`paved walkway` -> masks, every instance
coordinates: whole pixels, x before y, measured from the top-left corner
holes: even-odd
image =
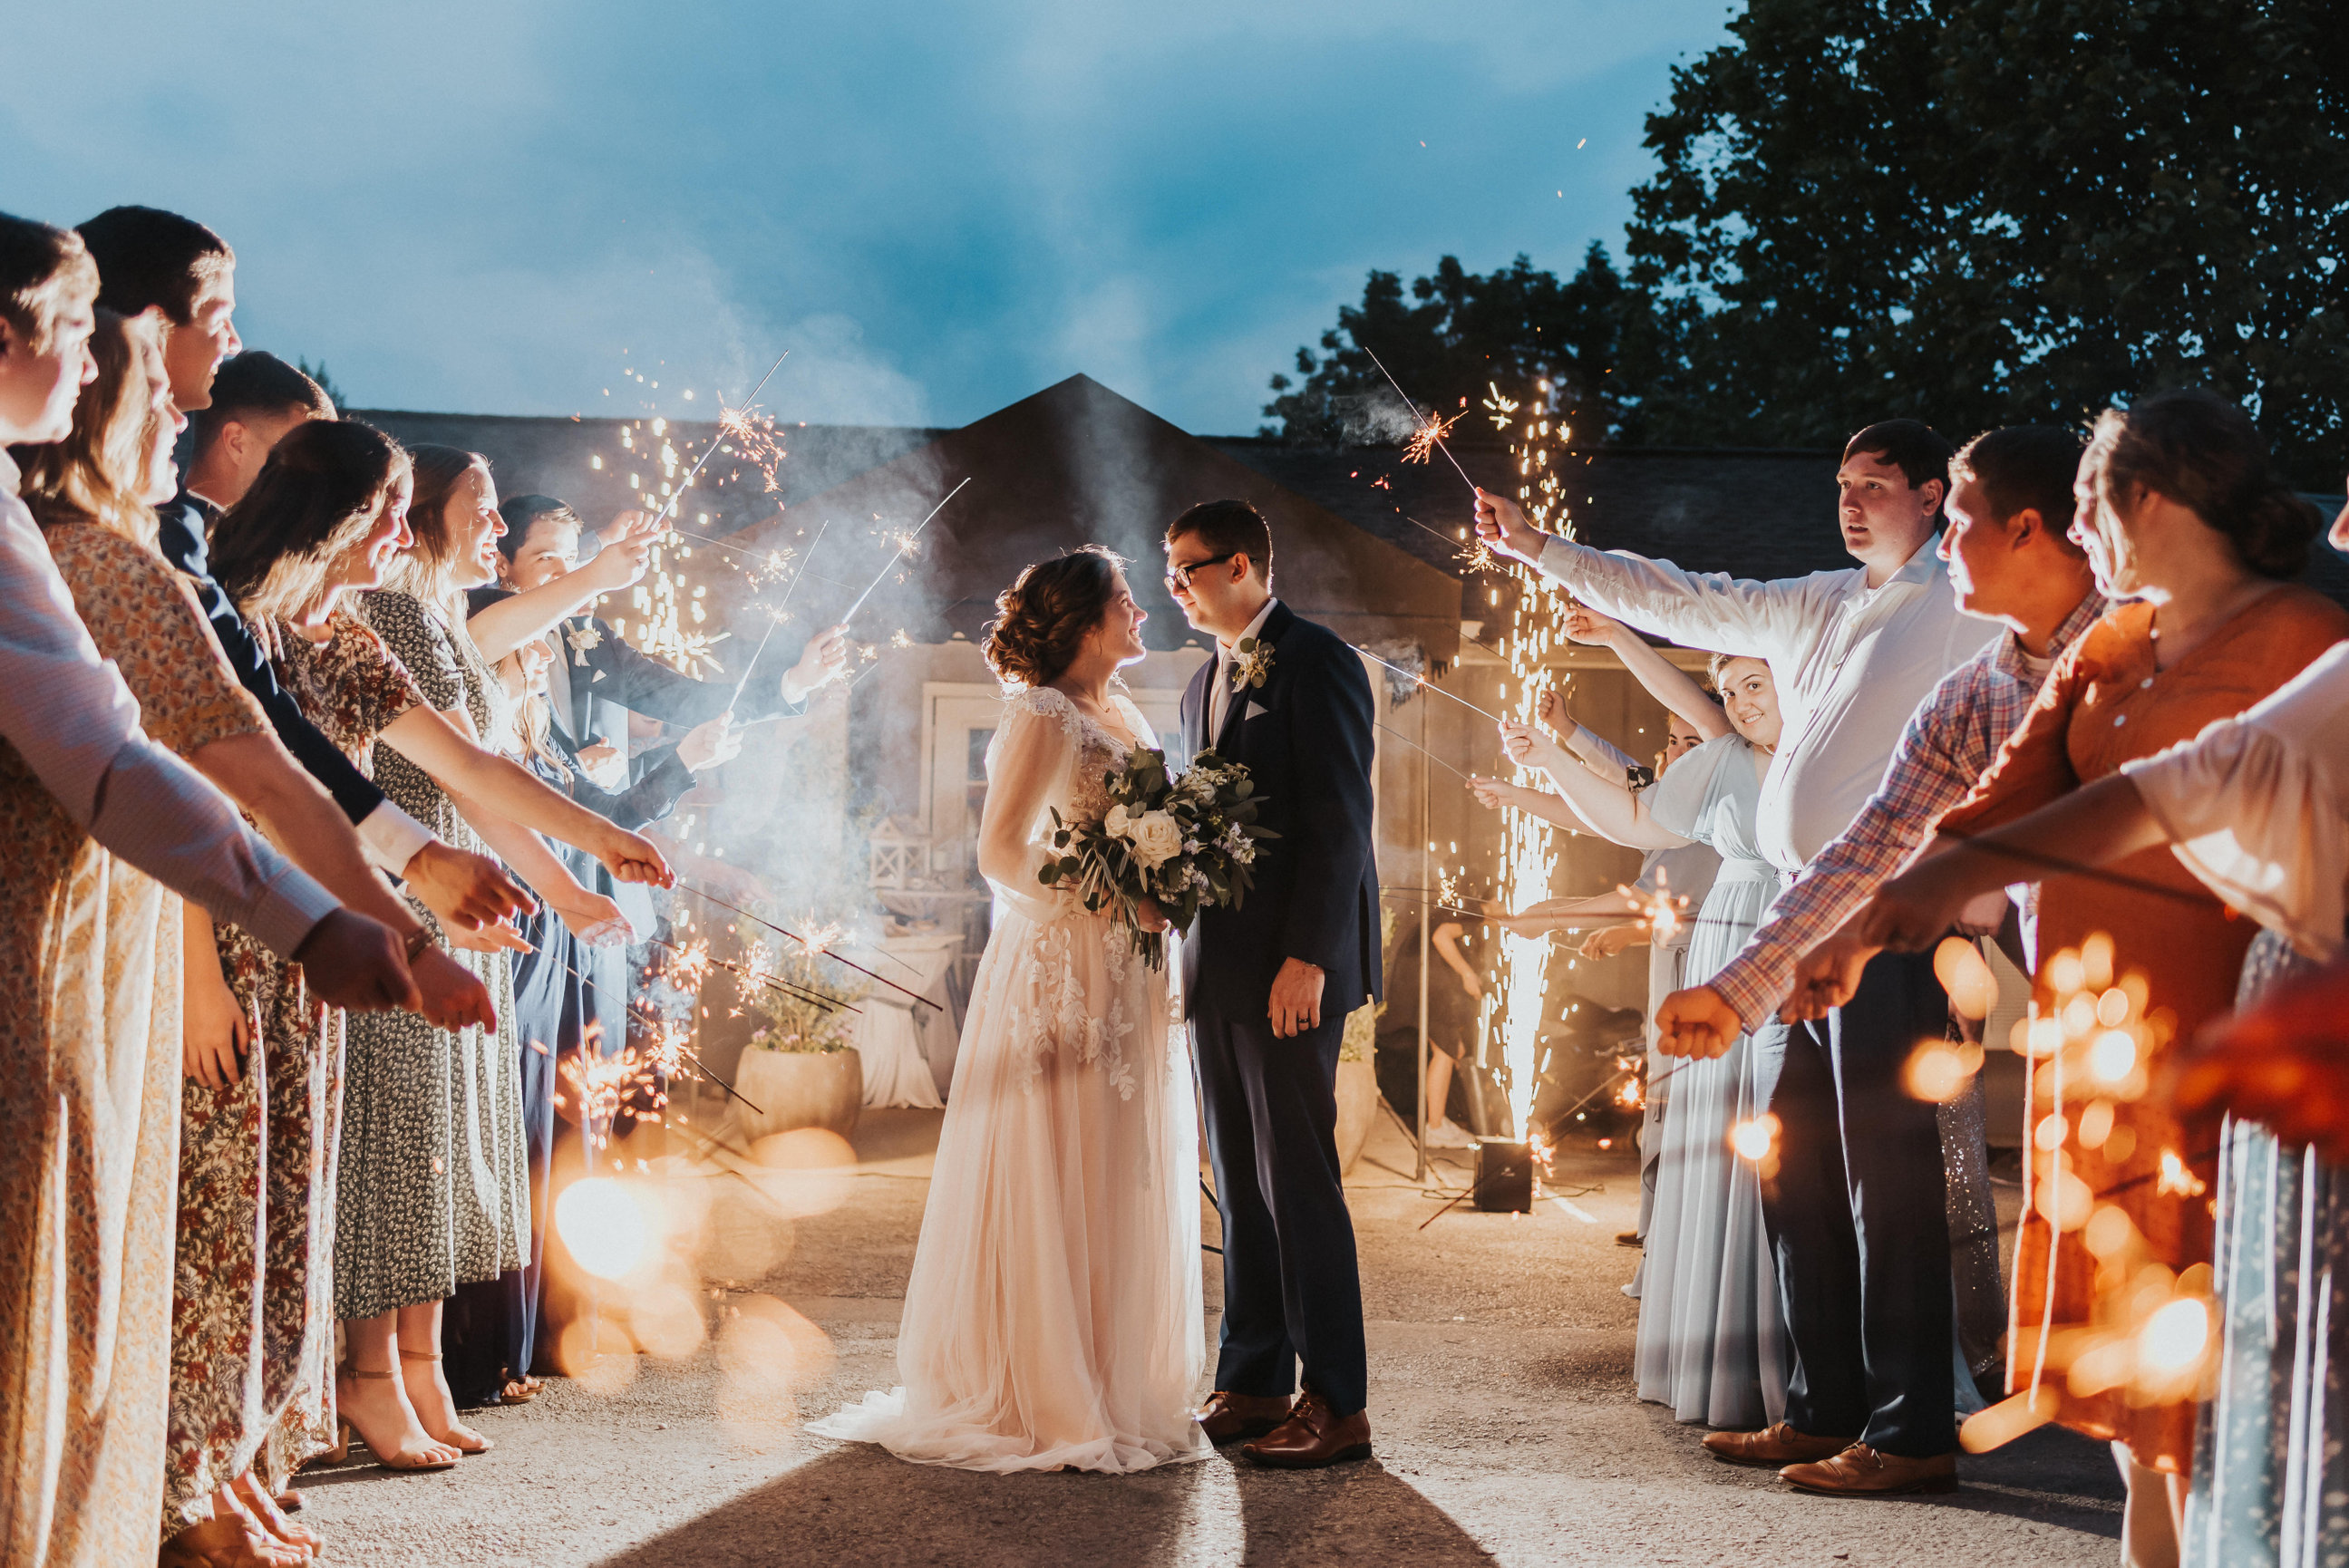
[[[1566,1173],[1585,1190],[1526,1217],[1454,1212],[1419,1230],[1439,1205],[1410,1180],[1408,1144],[1384,1127],[1349,1183],[1364,1258],[1377,1460],[1319,1473],[1268,1473],[1224,1458],[1132,1478],[1045,1474],[999,1479],[903,1464],[876,1451],[800,1437],[793,1418],[892,1382],[894,1336],[925,1193],[937,1113],[879,1112],[860,1127],[854,1169],[678,1183],[706,1274],[701,1294],[638,1301],[637,1334],[676,1357],[614,1359],[594,1387],[556,1380],[533,1406],[479,1417],[499,1449],[443,1476],[408,1477],[359,1467],[303,1477],[332,1563],[725,1565],[759,1563],[1189,1565],[1711,1563],[1986,1568],[1992,1564],[2108,1564],[2116,1559],[2119,1487],[2102,1448],[2051,1429],[1963,1466],[1964,1488],[1953,1496],[1863,1503],[1805,1497],[1703,1456],[1694,1429],[1632,1398],[1630,1367],[1636,1307],[1619,1293],[1636,1257],[1611,1239],[1630,1222],[1637,1190],[1627,1159],[1594,1154]],[[695,1347],[703,1321],[719,1325],[717,1341]]]

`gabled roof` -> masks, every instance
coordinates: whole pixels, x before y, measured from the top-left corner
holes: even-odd
[[[1195,502],[1237,497],[1263,511],[1274,531],[1275,591],[1299,614],[1357,641],[1415,641],[1439,660],[1456,654],[1462,589],[1454,575],[1432,565],[1081,374],[870,469],[730,536],[728,543],[752,551],[803,543],[825,531],[792,604],[793,618],[819,625],[841,614],[877,575],[885,579],[855,629],[869,640],[903,626],[914,642],[944,641],[949,628],[975,640],[993,611],[994,597],[1029,563],[1085,542],[1100,542],[1133,559],[1128,578],[1150,619],[1143,634],[1152,647],[1172,648],[1200,638],[1163,588],[1160,540],[1167,521]],[[969,481],[931,524],[905,570],[894,572],[884,531],[910,529],[959,482]],[[711,597],[738,603],[745,583],[711,575]]]

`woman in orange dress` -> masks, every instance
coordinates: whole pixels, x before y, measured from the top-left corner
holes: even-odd
[[[2073,536],[2087,549],[2102,592],[2122,603],[2085,634],[2053,669],[2030,715],[1973,793],[1940,824],[1944,844],[2000,826],[2237,714],[2282,686],[2349,632],[2349,613],[2296,582],[2323,520],[2273,472],[2264,441],[2241,410],[2206,392],[2184,390],[2102,415],[2080,470]],[[2078,1077],[2065,1094],[2062,1056],[2033,1051],[2028,1156],[2041,1165],[2017,1242],[2009,1387],[2054,1398],[2062,1424],[2115,1442],[2132,1486],[2124,1544],[2133,1559],[2158,1560],[2182,1500],[2196,1417],[2190,1398],[2148,1402],[2124,1384],[2082,1392],[2101,1380],[2049,1369],[2046,1356],[2064,1330],[2110,1323],[2129,1269],[2099,1271],[2089,1208],[2063,1173],[2083,1183],[2097,1212],[2115,1207],[2135,1226],[2129,1257],[2181,1271],[2209,1261],[2211,1161],[2158,1096],[2113,1102],[2111,1121],[2087,1116]],[[2048,982],[2051,956],[2109,935],[2113,977],[2143,976],[2143,1013],[2157,1039],[2148,1070],[2231,1006],[2245,953],[2259,927],[2237,918],[2163,846],[2116,861],[2106,874],[2045,874],[2038,893],[2033,1008],[2044,1018],[2060,1003]],[[1932,857],[1884,887],[1851,926],[1863,946],[1922,947],[1939,940],[1967,897],[2035,874],[2036,867],[1961,846]]]

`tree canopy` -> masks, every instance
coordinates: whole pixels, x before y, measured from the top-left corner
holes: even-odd
[[[1670,103],[1648,118],[1657,172],[1632,191],[1626,277],[1595,250],[1574,284],[1563,284],[1520,263],[1485,280],[1447,260],[1405,305],[1344,310],[1299,391],[1266,410],[1299,438],[1328,438],[1311,415],[1363,386],[1343,344],[1359,327],[1384,357],[1390,331],[1399,354],[1433,339],[1420,379],[1389,361],[1414,394],[1444,405],[1464,391],[1459,371],[1480,356],[1506,363],[1517,340],[1451,303],[1444,268],[1470,286],[1460,297],[1563,298],[1599,265],[1613,292],[1563,363],[1598,373],[1609,438],[1694,444],[1836,445],[1860,424],[1899,414],[1928,419],[1954,438],[1997,423],[2073,423],[2115,403],[2169,387],[2202,384],[2245,401],[2303,484],[2337,482],[2349,453],[2349,38],[2334,0],[1753,0],[1728,26],[1731,40],[1694,61],[1673,68]]]

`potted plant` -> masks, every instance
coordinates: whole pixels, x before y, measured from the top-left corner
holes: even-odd
[[[863,1098],[862,1060],[850,1037],[854,1016],[844,1006],[864,993],[834,984],[814,948],[794,946],[771,963],[765,952],[753,953],[750,967],[768,983],[753,980],[744,986],[750,1008],[762,1019],[740,1057],[736,1087],[745,1102],[735,1107],[741,1124],[750,1140],[802,1128],[823,1128],[846,1138],[857,1123]]]
[[[1337,1115],[1335,1139],[1342,1172],[1349,1172],[1365,1145],[1378,1113],[1379,1090],[1373,1058],[1376,1026],[1381,1007],[1368,1004],[1347,1016],[1341,1037],[1341,1048],[1335,1086]]]

